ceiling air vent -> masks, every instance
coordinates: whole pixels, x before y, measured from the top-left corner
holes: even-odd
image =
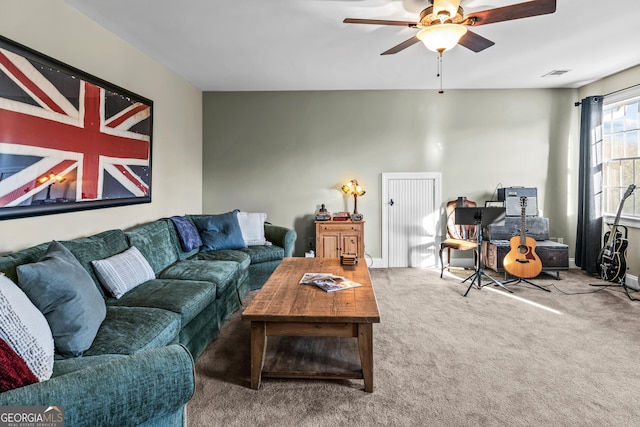
[[[541,76],[544,77],[560,76],[570,71],[572,70],[553,70]]]

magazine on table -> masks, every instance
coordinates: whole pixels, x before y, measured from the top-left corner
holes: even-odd
[[[305,284],[314,285],[328,292],[332,292],[347,289],[359,287],[361,286],[361,284],[350,280],[344,277],[328,273],[305,273],[300,281],[300,284]]]

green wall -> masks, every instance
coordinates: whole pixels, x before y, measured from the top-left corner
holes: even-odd
[[[541,214],[550,219],[550,236],[561,237],[573,248],[575,232],[578,109],[573,106],[578,96],[576,89],[554,90],[449,90],[442,94],[431,91],[231,92],[204,92],[203,97],[203,211],[220,212],[232,209],[268,212],[270,222],[295,228],[299,235],[297,253],[301,255],[313,234],[313,214],[322,202],[331,211],[352,210],[353,199],[344,195],[339,188],[344,181],[356,177],[368,193],[358,200],[358,210],[365,215],[365,250],[373,258],[381,258],[381,173],[386,172],[441,172],[443,202],[464,195],[481,203],[489,199],[497,185],[537,187]]]

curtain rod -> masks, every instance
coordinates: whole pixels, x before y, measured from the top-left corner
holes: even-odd
[[[630,89],[640,86],[640,84],[637,84],[621,89],[602,95],[596,95],[596,97],[600,96],[605,97],[624,91]],[[581,105],[581,101],[579,101],[574,103],[574,107],[575,105],[576,107]]]
[[[612,95],[616,93],[624,91],[630,89],[640,86],[640,84],[634,84],[636,85],[629,86],[629,87],[614,91],[604,95],[601,95],[604,97]]]

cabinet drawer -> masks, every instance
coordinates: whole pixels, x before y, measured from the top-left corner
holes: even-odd
[[[319,229],[324,232],[343,232],[351,230],[354,231],[359,231],[362,229],[362,225],[358,224],[344,223],[346,224],[337,224],[333,223],[331,224],[326,224],[318,225]]]

